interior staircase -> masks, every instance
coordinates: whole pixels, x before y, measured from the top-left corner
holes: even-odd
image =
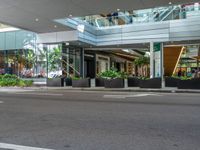
[[[164,70],[165,70],[164,72],[165,76],[171,76],[173,75],[176,68],[180,59],[182,53],[184,49],[184,47],[182,46],[175,46],[171,47],[164,47]]]

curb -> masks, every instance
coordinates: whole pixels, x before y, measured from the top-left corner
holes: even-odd
[[[88,89],[82,88],[80,89],[67,89],[70,90],[74,90],[89,91],[98,91],[113,92],[149,92],[164,93],[196,93],[200,94],[200,90],[167,90],[151,89]]]
[[[200,94],[200,90],[192,90],[186,89],[188,90],[174,89],[125,89],[127,88],[121,89],[121,88],[119,89],[115,88],[117,89],[110,88],[112,89],[100,88],[68,88],[64,87],[58,88],[54,87],[50,88],[48,87],[44,87],[46,88],[40,88],[41,91],[41,89],[52,90],[61,90],[78,91],[88,91],[105,92],[149,92],[166,93],[195,93]]]
[[[41,90],[59,90],[76,91],[86,91],[103,92],[148,92],[165,93],[193,93],[200,94],[200,90],[181,89],[138,89],[126,88],[120,89],[122,88],[116,89],[112,88],[108,89],[110,88],[80,88],[64,87],[47,87],[43,86],[45,87],[38,87],[20,88],[14,87],[16,88],[10,87],[6,88],[2,88],[4,91],[7,90],[18,90],[16,91],[24,90],[22,91],[26,90],[28,91],[32,90],[36,91]],[[1,91],[1,87],[0,90]]]

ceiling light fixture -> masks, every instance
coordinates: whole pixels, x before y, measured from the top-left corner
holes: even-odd
[[[35,21],[38,22],[39,20],[40,19],[36,18]]]
[[[57,25],[54,25],[54,28],[57,28]]]
[[[70,14],[69,16],[71,19],[72,15],[72,14]]]
[[[117,10],[118,11],[120,11],[119,7]]]
[[[167,3],[170,5],[172,5],[172,2]]]

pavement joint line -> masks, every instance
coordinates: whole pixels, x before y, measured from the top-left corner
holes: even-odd
[[[27,146],[17,145],[14,144],[0,143],[0,148],[14,150],[54,150],[52,149],[40,148]]]

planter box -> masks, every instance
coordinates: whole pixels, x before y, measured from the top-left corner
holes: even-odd
[[[176,78],[170,77],[166,77],[165,80],[165,86],[168,87],[177,87],[178,86],[178,82],[181,80]]]
[[[47,79],[47,86],[50,87],[64,87],[64,78],[54,78],[50,79]]]
[[[104,87],[105,84],[104,83],[105,79],[101,78],[96,78],[95,81],[96,87]]]
[[[196,78],[198,79],[184,80],[180,80],[178,83],[178,89],[200,89],[200,79]]]
[[[124,79],[118,78],[116,79],[104,79],[105,88],[124,88]]]
[[[72,79],[70,78],[66,78],[65,81],[66,86],[72,86]]]
[[[161,84],[162,86],[161,82],[161,78],[155,78],[151,79],[145,80],[140,80],[140,88],[161,88],[162,87]]]
[[[90,87],[91,85],[90,79],[88,78],[84,78],[86,79],[72,80],[72,87]]]
[[[132,77],[129,77],[128,80],[128,87],[139,87],[140,85],[140,79]]]

